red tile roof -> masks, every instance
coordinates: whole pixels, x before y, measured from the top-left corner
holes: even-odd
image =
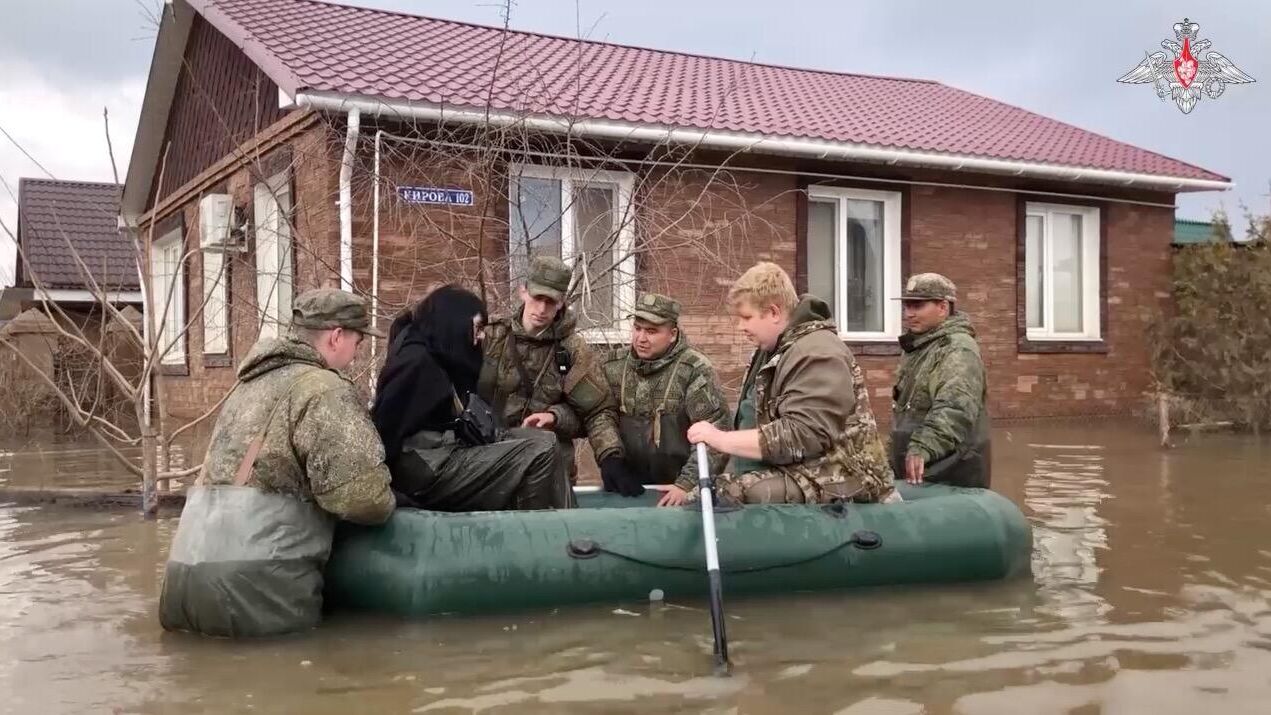
[[[22,283],[33,287],[32,273],[46,289],[86,289],[90,287],[67,244],[67,237],[100,285],[107,290],[138,290],[139,285],[134,249],[118,228],[121,186],[114,184],[22,178],[19,183],[18,208],[18,237],[30,267],[18,266]]]
[[[536,34],[308,0],[189,0],[191,5],[244,50],[290,95],[304,89],[451,106],[492,109],[549,115],[831,141],[880,147],[1208,180],[1227,181],[1217,173],[937,82],[799,69]]]

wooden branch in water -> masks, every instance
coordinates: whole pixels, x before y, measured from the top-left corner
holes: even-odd
[[[100,489],[0,486],[0,504],[8,503],[22,505],[54,505],[87,508],[123,508],[138,509],[142,504],[142,492],[134,489],[126,489],[114,491],[104,491]],[[178,492],[166,492],[157,494],[159,507],[179,509],[185,504],[185,494]]]

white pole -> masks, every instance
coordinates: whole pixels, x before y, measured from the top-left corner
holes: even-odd
[[[379,270],[380,179],[380,154],[382,129],[377,129],[374,142],[373,179],[373,213],[372,236],[372,272],[371,295],[371,322],[372,328],[378,328]],[[369,384],[370,394],[374,396],[377,379],[376,359],[378,339],[372,336],[370,350],[371,367],[369,377]]]
[[[701,509],[709,586],[709,601],[714,643],[715,673],[720,676],[727,675],[730,669],[722,600],[722,579],[720,571],[714,518],[713,493],[706,445],[698,442],[696,452],[698,468],[699,498]]]
[[[719,566],[717,540],[713,515],[713,494],[709,480],[709,466],[705,444],[699,444],[697,448],[697,458],[699,474],[700,498],[703,516],[703,526],[707,565],[708,571],[718,572]]]
[[[360,110],[356,105],[348,110],[346,137],[339,178],[340,250],[339,254],[340,268],[340,285],[343,290],[353,291],[353,271],[352,204],[351,187],[352,171],[356,155],[356,145],[360,127]]]

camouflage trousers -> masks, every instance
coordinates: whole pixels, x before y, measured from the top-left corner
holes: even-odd
[[[828,503],[836,501],[851,501],[861,503],[889,503],[900,500],[899,494],[891,486],[871,488],[870,484],[860,480],[852,479],[823,484],[805,484],[779,469],[763,469],[738,475],[722,474],[715,481],[715,490],[720,499],[740,504],[819,503]],[[689,501],[697,501],[698,490],[694,489],[688,496]]]

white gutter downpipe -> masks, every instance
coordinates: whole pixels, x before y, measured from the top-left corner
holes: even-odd
[[[382,129],[377,129],[374,142],[373,177],[372,270],[371,293],[371,328],[378,328],[379,272],[380,265],[379,256],[380,192],[380,160]],[[376,355],[378,339],[372,335],[370,351],[371,368],[370,373],[370,394],[374,396],[377,379]]]
[[[340,282],[341,290],[353,291],[353,254],[351,177],[356,154],[356,146],[360,128],[360,107],[351,105],[348,109],[348,118],[345,144],[339,178],[340,248],[339,252]]]
[[[447,108],[412,102],[375,99],[320,92],[299,92],[296,98],[297,104],[325,111],[345,112],[364,111],[372,114],[405,117],[440,122],[518,124],[537,130],[619,140],[680,143],[735,151],[754,152],[957,170],[965,170],[1039,178],[1131,186],[1169,191],[1192,190],[1225,190],[1234,186],[1231,182],[1029,162],[875,147],[845,142],[774,137],[725,131],[683,129],[598,120],[571,121],[559,118]]]

